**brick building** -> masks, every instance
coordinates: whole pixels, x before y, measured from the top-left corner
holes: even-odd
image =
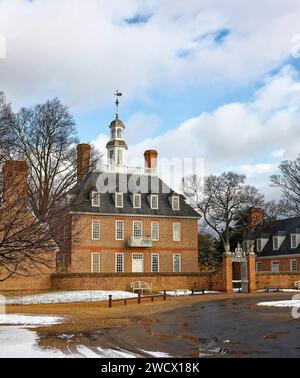
[[[264,217],[262,209],[258,208],[252,208],[249,213],[249,222],[250,230],[245,237],[244,244],[247,250],[247,244],[254,243],[254,250],[256,254],[256,272],[272,272],[274,273],[287,272],[294,273],[299,272],[300,264],[300,217],[298,217],[283,219],[271,222],[264,222]]]
[[[95,170],[89,170],[91,147],[87,144],[78,145],[77,150],[78,181],[74,188],[68,193],[67,200],[71,206],[70,219],[66,224],[71,224],[67,231],[72,233],[72,241],[68,248],[58,253],[58,265],[63,272],[74,273],[140,273],[146,272],[165,273],[198,272],[198,224],[199,214],[190,206],[186,203],[185,198],[168,187],[157,175],[157,153],[154,149],[146,151],[144,155],[145,161],[145,168],[131,168],[127,166],[127,145],[124,139],[125,126],[116,113],[116,118],[110,123],[110,140],[107,144],[107,165],[100,166]]]

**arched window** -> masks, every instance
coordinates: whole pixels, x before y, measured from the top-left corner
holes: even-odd
[[[112,129],[111,134],[111,138],[112,140],[115,139],[115,129]]]
[[[117,129],[117,137],[118,139],[122,139],[122,130],[121,129]]]

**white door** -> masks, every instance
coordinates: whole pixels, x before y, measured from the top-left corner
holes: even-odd
[[[143,257],[143,253],[133,253],[132,258],[132,272],[143,272],[144,270]]]

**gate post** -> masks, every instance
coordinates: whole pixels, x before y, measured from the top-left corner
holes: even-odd
[[[248,265],[248,274],[249,288],[249,292],[251,293],[256,292],[256,256],[253,250],[249,249],[251,250],[248,253],[247,259]]]
[[[223,274],[224,288],[227,293],[232,293],[233,291],[233,285],[232,280],[233,280],[232,261],[232,253],[230,252],[226,252],[224,253],[223,262]]]

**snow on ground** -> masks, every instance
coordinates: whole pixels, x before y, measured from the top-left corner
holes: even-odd
[[[294,289],[279,289],[278,291],[281,292],[285,292],[300,293],[300,290]],[[266,290],[264,289],[259,289],[261,290],[257,290],[257,292],[266,292]],[[275,291],[277,292],[277,290],[275,289],[271,290],[273,289],[270,289],[269,292]]]
[[[179,290],[166,291],[166,294],[172,296],[187,296],[192,294],[192,290],[184,289],[177,289]],[[221,293],[218,291],[206,291],[205,289],[204,293],[207,294],[214,294]],[[194,294],[195,295],[201,295],[203,294],[202,291],[200,292],[195,291]],[[160,294],[163,294],[163,292],[160,292]]]
[[[279,301],[261,302],[256,305],[262,306],[275,307],[289,307],[300,308],[300,300],[287,300],[283,301]]]
[[[11,324],[16,325],[47,325],[56,324],[60,323],[64,321],[64,318],[48,316],[33,316],[29,315],[9,314],[0,314],[0,324],[4,324],[7,325]]]
[[[147,354],[152,357],[157,358],[166,358],[173,357],[171,356],[167,353],[156,351],[148,351],[140,349],[140,350],[146,354]]]
[[[28,295],[19,296],[6,298],[5,303],[0,301],[0,305],[3,304],[21,304],[25,305],[36,304],[47,304],[60,303],[83,302],[89,302],[104,301],[108,300],[109,295],[111,294],[113,299],[118,299],[138,297],[136,293],[121,291],[116,291],[112,290],[110,291],[63,291],[51,292]]]

